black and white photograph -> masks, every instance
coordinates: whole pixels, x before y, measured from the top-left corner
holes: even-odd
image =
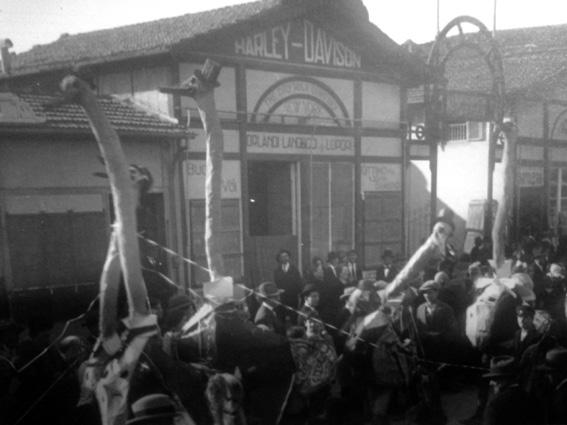
[[[0,425],[567,425],[567,2],[561,0],[164,0],[0,0]]]

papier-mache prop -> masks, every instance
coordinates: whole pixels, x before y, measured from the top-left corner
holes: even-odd
[[[114,209],[116,218],[114,223],[108,251],[100,281],[100,337],[86,369],[83,386],[94,391],[99,405],[103,425],[118,425],[126,421],[128,411],[127,404],[131,378],[140,356],[149,338],[158,332],[157,317],[149,312],[146,287],[143,279],[137,234],[137,224],[136,213],[140,190],[140,179],[136,179],[126,161],[119,138],[97,101],[96,97],[90,86],[77,75],[69,75],[62,80],[61,87],[65,102],[75,102],[82,106],[88,118],[106,168],[110,184]],[[121,274],[124,279],[129,309],[128,317],[119,323],[117,309],[119,285]]]

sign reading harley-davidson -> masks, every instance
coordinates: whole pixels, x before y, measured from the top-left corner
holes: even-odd
[[[238,38],[234,42],[234,54],[275,60],[298,62],[309,64],[354,69],[361,69],[361,56],[352,49],[306,19],[274,26],[270,28],[253,34]]]

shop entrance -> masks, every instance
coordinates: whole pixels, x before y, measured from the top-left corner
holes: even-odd
[[[297,233],[299,216],[298,199],[298,168],[295,163],[276,161],[249,161],[248,166],[248,196],[250,251],[248,255],[248,262],[253,283],[257,284],[263,281],[273,279],[273,271],[276,266],[275,257],[279,249],[287,249],[292,255],[292,260],[299,268],[298,241]]]

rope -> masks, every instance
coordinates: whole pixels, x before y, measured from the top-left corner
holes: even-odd
[[[22,373],[40,358],[43,356],[61,340],[65,335],[71,323],[81,320],[88,314],[95,304],[99,297],[98,294],[90,303],[85,312],[73,318],[68,320],[65,324],[62,330],[56,338],[46,347],[37,355],[33,358],[27,363],[19,369],[17,371],[18,374]]]
[[[290,307],[275,299],[271,299],[272,302],[285,309],[305,318],[316,322],[322,325],[350,338],[354,338],[357,340],[374,348],[379,348],[378,344],[373,343],[364,339],[357,335],[354,335],[344,330],[322,320],[311,316],[297,309]],[[421,356],[406,353],[401,350],[401,354],[411,358],[418,362],[425,363],[442,367],[450,367],[482,371],[488,371],[489,369],[481,367],[444,362],[429,360]],[[157,247],[162,249],[169,254],[173,255],[188,263],[196,266],[206,271],[210,270],[190,259],[186,258],[180,254],[168,248],[162,246],[156,242],[149,240],[140,234],[139,237],[143,239],[147,242]],[[257,291],[256,291],[241,284],[235,284],[248,293],[244,299],[250,296],[255,295],[263,299],[267,298]]]
[[[70,371],[78,364],[80,358],[78,358],[66,368],[46,390],[35,400],[25,412],[21,415],[17,421],[11,425],[17,425],[37,406],[47,395],[63,378]]]

